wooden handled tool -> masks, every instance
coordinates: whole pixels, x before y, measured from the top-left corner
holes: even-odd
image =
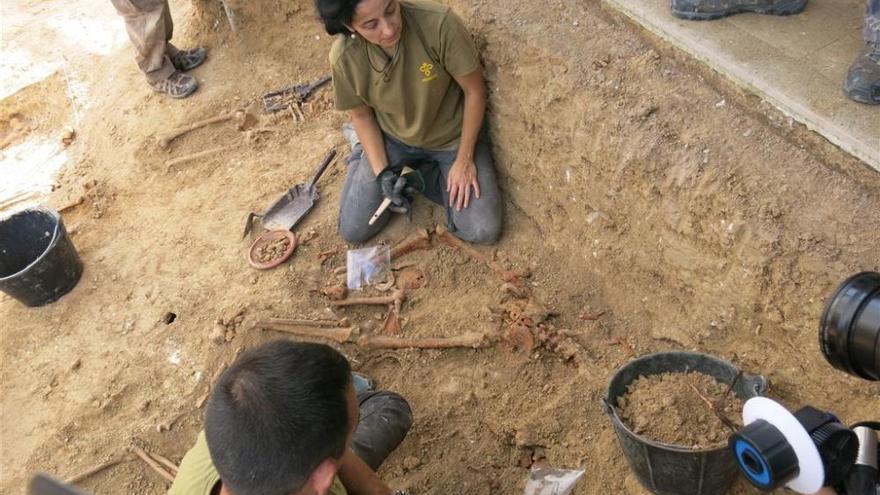
[[[392,203],[389,198],[384,198],[377,209],[374,214],[369,221],[368,224],[370,226],[374,225],[381,215],[389,208]],[[412,168],[405,166],[401,172],[401,176],[405,175],[414,171]]]

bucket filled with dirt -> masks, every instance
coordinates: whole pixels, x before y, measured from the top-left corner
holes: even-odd
[[[686,352],[664,352],[641,357],[620,368],[610,380],[607,395],[603,401],[603,408],[610,418],[625,456],[638,481],[652,493],[664,495],[720,495],[726,492],[737,476],[735,460],[727,447],[727,438],[741,423],[742,404],[745,400],[762,394],[767,389],[764,377],[742,373],[731,363],[705,354]]]
[[[6,293],[28,306],[34,307],[52,303],[74,288],[81,277],[83,266],[76,250],[70,239],[60,216],[57,212],[42,208],[34,208],[19,212],[0,221],[0,290]]]

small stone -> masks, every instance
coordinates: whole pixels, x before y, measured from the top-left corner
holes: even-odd
[[[418,457],[412,456],[408,456],[403,461],[403,467],[405,471],[411,471],[417,469],[421,465],[421,461]]]
[[[70,366],[70,371],[75,371],[79,370],[82,364],[82,363],[81,359],[77,358]]]
[[[220,319],[216,320],[208,337],[210,341],[216,344],[221,344],[225,342],[226,336],[226,327]]]
[[[64,131],[61,136],[62,143],[66,146],[71,144],[75,140],[76,136],[76,132],[73,128],[67,127]]]
[[[134,330],[135,324],[136,323],[134,319],[127,319],[123,327],[122,333],[128,333]]]

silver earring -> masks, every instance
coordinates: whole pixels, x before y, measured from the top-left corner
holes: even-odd
[[[353,39],[357,38],[356,37],[356,33],[352,32],[350,36]]]

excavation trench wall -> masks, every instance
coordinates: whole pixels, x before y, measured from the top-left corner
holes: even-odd
[[[779,329],[812,359],[816,358],[815,331],[823,300],[839,281],[857,271],[880,268],[880,175],[792,123],[754,97],[742,94],[729,84],[593,3],[569,6],[554,3],[514,8],[454,2],[476,31],[482,47],[492,89],[490,117],[498,161],[513,215],[528,216],[552,252],[569,252],[573,272],[588,271],[618,309],[640,319],[651,336],[689,346],[701,343],[735,352],[728,344],[751,336],[762,325]]]

